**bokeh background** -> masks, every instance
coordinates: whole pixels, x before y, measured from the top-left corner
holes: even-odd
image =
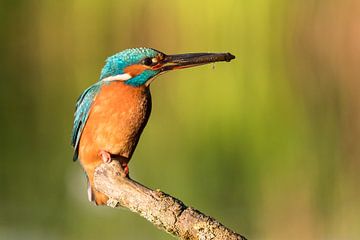
[[[155,48],[168,53],[203,52],[230,52],[237,57],[235,61],[174,72],[161,76],[152,84],[153,112],[130,165],[132,177],[153,188],[158,188],[181,199],[186,203],[218,219],[226,225],[252,239],[360,239],[360,161],[360,81],[360,2],[356,0],[295,0],[159,1],[103,1],[1,0],[0,5],[0,107],[0,239],[172,239],[170,235],[158,230],[140,217],[126,210],[117,210],[94,206],[87,201],[85,177],[78,163],[73,163],[70,139],[75,101],[82,91],[97,80],[105,58],[123,49],[142,46]]]

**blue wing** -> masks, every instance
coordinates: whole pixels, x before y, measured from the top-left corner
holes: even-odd
[[[74,120],[72,133],[71,144],[74,148],[74,154],[73,159],[75,162],[78,158],[78,147],[80,138],[84,127],[89,115],[90,109],[94,100],[102,85],[102,82],[97,82],[85,90],[80,96],[77,101],[74,116]]]

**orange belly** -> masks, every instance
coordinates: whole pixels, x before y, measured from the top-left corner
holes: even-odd
[[[107,200],[106,196],[94,191],[93,180],[93,174],[96,167],[103,162],[98,153],[102,150],[106,151],[115,157],[127,163],[130,159],[135,149],[142,131],[146,124],[151,111],[151,98],[149,88],[143,86],[139,87],[135,87],[127,85],[119,81],[103,85],[100,91],[97,95],[92,105],[89,116],[82,133],[79,144],[79,158],[82,165],[87,174],[92,190],[94,199],[97,204],[103,204]]]

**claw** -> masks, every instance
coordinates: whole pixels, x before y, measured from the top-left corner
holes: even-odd
[[[112,160],[110,153],[106,151],[102,150],[99,152],[99,155],[105,164],[106,163],[110,163]]]

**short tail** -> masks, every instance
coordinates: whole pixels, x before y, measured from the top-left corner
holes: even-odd
[[[104,194],[96,190],[93,183],[92,179],[89,179],[89,177],[86,173],[87,183],[87,189],[88,199],[89,201],[94,203],[97,205],[106,205],[109,198]]]
[[[88,199],[90,202],[94,202],[95,201],[95,197],[93,191],[88,177],[86,173],[87,185],[87,189]]]

